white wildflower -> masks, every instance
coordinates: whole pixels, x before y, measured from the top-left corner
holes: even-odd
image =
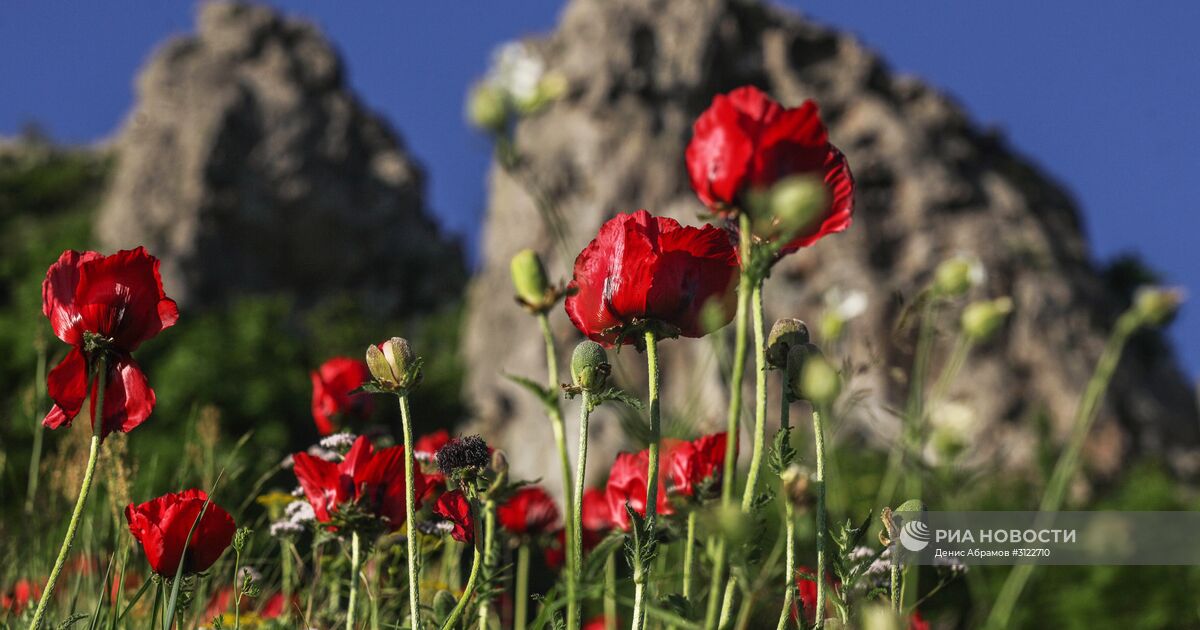
[[[497,49],[492,55],[492,66],[486,78],[488,83],[504,91],[518,104],[530,103],[537,99],[539,92],[539,85],[545,72],[545,62],[522,42],[508,42]]]

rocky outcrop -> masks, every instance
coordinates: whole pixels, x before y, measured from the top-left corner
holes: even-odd
[[[855,403],[845,408],[839,437],[883,446],[898,433],[895,412],[908,387],[897,375],[911,366],[912,331],[893,328],[904,306],[926,285],[936,264],[962,250],[979,256],[989,273],[974,297],[1012,295],[1017,310],[998,339],[977,350],[947,396],[969,409],[970,457],[1012,470],[1033,470],[1041,432],[1061,442],[1123,297],[1106,285],[1087,249],[1076,208],[1068,195],[992,133],[976,125],[948,97],[913,78],[894,75],[879,57],[852,38],[759,3],[740,0],[573,0],[554,35],[528,43],[570,84],[565,98],[516,126],[515,138],[523,160],[513,175],[497,167],[492,172],[481,272],[470,291],[466,340],[468,393],[482,425],[508,449],[516,473],[558,484],[549,434],[537,402],[497,374],[497,370],[539,377],[544,371],[541,343],[534,320],[508,303],[508,260],[519,248],[534,247],[544,254],[555,277],[568,277],[573,256],[612,214],[644,207],[694,224],[702,210],[687,183],[683,156],[693,120],[715,94],[751,82],[790,106],[815,98],[831,128],[832,139],[848,156],[857,180],[858,200],[854,227],[780,263],[767,286],[767,321],[787,315],[816,320],[827,288],[865,291],[870,303],[840,348],[848,363]],[[1200,433],[1194,396],[1160,339],[1145,335],[1127,354],[1092,435],[1087,459],[1093,473],[1114,473],[1137,452],[1162,457],[1179,473],[1195,474]],[[709,342],[664,342],[668,431],[715,430],[723,424],[725,394]],[[590,473],[601,477],[615,450],[628,444],[615,423],[596,420]],[[558,208],[567,226],[564,248],[556,248],[529,190],[531,186]],[[561,310],[551,317],[564,362],[577,335]],[[618,370],[631,383],[645,382],[640,354],[625,349]],[[934,374],[946,359],[944,337],[934,358]]]
[[[346,85],[342,64],[334,49],[313,25],[285,17],[269,8],[221,1],[202,4],[197,34],[170,40],[155,53],[137,81],[137,103],[115,143],[120,162],[97,222],[97,235],[105,248],[143,244],[163,260],[163,277],[173,296],[186,305],[203,305],[245,292],[282,292],[297,296],[300,305],[333,293],[350,294],[372,312],[393,313],[434,306],[458,295],[466,277],[459,247],[440,233],[424,208],[424,173],[386,123],[366,109]]]

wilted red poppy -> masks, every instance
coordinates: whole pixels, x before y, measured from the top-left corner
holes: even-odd
[[[26,579],[20,579],[14,583],[12,587],[0,595],[0,610],[7,610],[16,615],[20,615],[25,608],[40,598],[42,591],[42,585]]]
[[[370,397],[362,393],[350,394],[370,379],[370,374],[365,362],[347,357],[335,357],[328,360],[310,374],[313,388],[312,407],[313,418],[320,435],[325,436],[334,432],[337,428],[337,417],[343,415],[362,417],[368,416],[373,408],[373,403]]]
[[[228,513],[212,501],[204,508],[208,496],[203,490],[191,489],[178,493],[170,493],[136,506],[131,504],[124,510],[130,532],[141,545],[154,572],[166,577],[174,577],[179,567],[181,557],[185,557],[183,574],[200,573],[211,567],[230,544],[236,530],[235,523]],[[203,516],[192,532],[193,525],[203,509]]]
[[[826,210],[783,249],[784,253],[810,245],[825,235],[842,231],[850,225],[853,206],[853,178],[843,154],[829,142],[827,131],[814,102],[806,101],[797,108],[784,108],[759,89],[752,86],[746,86],[715,96],[710,107],[698,117],[693,126],[693,137],[686,151],[686,160],[692,186],[701,201],[719,214],[725,214],[743,204],[742,195],[752,189],[764,189],[784,178],[797,175],[810,175],[823,179],[828,193]]]
[[[496,516],[501,526],[514,535],[537,535],[549,533],[559,526],[559,511],[554,501],[544,489],[538,486],[523,486],[516,491],[505,503],[497,507]]]
[[[474,524],[471,513],[469,499],[459,490],[453,490],[444,493],[440,496],[432,509],[433,514],[451,523],[452,527],[451,535],[456,541],[470,543],[474,542]]]
[[[90,367],[102,356],[107,362],[107,371],[101,429],[102,438],[114,431],[128,432],[146,420],[154,408],[155,396],[145,376],[130,354],[141,344],[177,322],[178,312],[175,302],[164,295],[158,261],[141,247],[107,256],[94,252],[65,251],[49,269],[43,284],[43,310],[56,336],[75,348],[47,375],[48,393],[55,403],[42,423],[52,429],[70,425],[97,384],[89,381]]]
[[[332,462],[304,453],[293,454],[294,472],[319,522],[330,523],[342,504],[353,503],[358,508],[386,520],[390,530],[399,529],[406,521],[404,455],[403,446],[393,446],[376,451],[366,436],[359,436],[341,462]],[[418,508],[424,491],[424,475],[415,469],[413,482]]]
[[[606,488],[605,495],[610,517],[616,527],[628,532],[631,524],[626,507],[626,503],[636,513],[644,517],[646,512],[648,451],[644,450],[637,453],[619,453],[612,467]],[[660,466],[660,488],[657,499],[657,514],[668,515],[673,512],[667,500],[666,492],[662,490],[666,470]]]
[[[674,219],[653,216],[643,209],[634,213],[618,215],[604,224],[597,235],[577,257],[569,290],[576,292],[564,301],[567,314],[578,329],[591,339],[608,347],[624,343],[637,344],[642,340],[637,333],[650,329],[661,337],[700,337],[728,323],[733,315],[733,285],[738,269],[737,255],[727,231],[708,225],[699,228],[682,226]]]

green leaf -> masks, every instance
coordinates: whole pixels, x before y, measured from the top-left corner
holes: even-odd
[[[605,391],[594,395],[590,397],[589,413],[602,404],[606,402],[618,402],[634,409],[641,410],[644,406],[642,401],[638,398],[618,388],[610,388]]]
[[[530,392],[546,406],[552,406],[557,404],[557,398],[554,392],[534,380],[520,376],[505,373],[504,376],[510,381],[524,388]]]
[[[791,444],[791,427],[779,429],[773,439],[772,447],[768,456],[768,466],[776,475],[780,475],[793,461],[797,452]]]

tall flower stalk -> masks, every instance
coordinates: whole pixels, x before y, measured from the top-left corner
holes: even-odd
[[[391,393],[397,395],[402,421],[403,443],[403,462],[405,482],[404,494],[405,520],[411,530],[406,537],[407,549],[406,555],[409,583],[409,603],[411,628],[420,628],[420,601],[419,578],[420,552],[414,529],[416,521],[416,479],[418,474],[414,462],[414,441],[409,400],[409,392],[420,383],[422,376],[421,359],[414,356],[408,341],[402,338],[394,337],[380,344],[369,346],[366,353],[367,366],[374,380],[363,388],[369,391]]]
[[[657,519],[659,455],[661,436],[661,426],[659,392],[660,382],[660,370],[657,346],[657,338],[653,330],[647,330],[644,335],[648,377],[649,435],[646,493],[645,526],[644,531],[648,537],[653,537]],[[652,554],[643,553],[642,549],[636,549],[637,558],[634,578],[635,588],[632,630],[638,630],[644,627],[646,610],[646,591],[650,576]],[[653,540],[645,540],[641,542],[644,548],[654,545]]]
[[[569,520],[575,536],[565,540],[569,546],[568,554],[572,560],[567,566],[583,567],[583,499],[585,492],[586,470],[590,414],[606,397],[603,389],[611,368],[605,351],[601,345],[593,341],[585,340],[577,345],[572,355],[571,370],[573,386],[568,391],[568,395],[581,394],[579,423],[578,462],[575,474],[573,498]],[[574,623],[579,624],[579,611],[576,607]]]
[[[93,378],[97,386],[91,390],[93,399],[92,414],[93,433],[89,446],[89,454],[79,494],[70,519],[65,537],[40,599],[30,626],[31,630],[38,630],[42,628],[47,607],[72,547],[92,487],[101,441],[101,429],[103,424],[99,416],[104,408],[104,398],[106,386],[107,363],[102,357],[97,363]]]
[[[1078,470],[1084,445],[1098,414],[1100,405],[1115,373],[1126,345],[1131,336],[1143,327],[1161,325],[1172,318],[1182,298],[1177,290],[1150,288],[1139,292],[1133,306],[1118,318],[1093,373],[1086,387],[1072,423],[1072,431],[1065,448],[1060,455],[1039,505],[1040,515],[1034,529],[1052,528],[1054,513],[1062,507],[1069,483]],[[1028,564],[1014,566],[1006,579],[985,625],[990,628],[1005,628],[1028,581],[1037,565]]]

